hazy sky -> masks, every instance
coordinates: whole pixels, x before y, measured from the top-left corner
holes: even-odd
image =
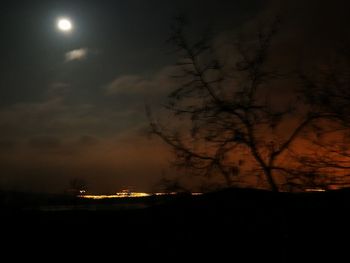
[[[304,5],[301,1],[270,1],[248,0],[208,1],[190,0],[163,1],[159,0],[71,1],[48,1],[3,1],[0,13],[1,51],[0,70],[0,188],[41,191],[61,192],[67,187],[71,178],[85,178],[92,192],[113,192],[132,185],[138,190],[149,190],[164,170],[168,170],[168,154],[160,142],[148,140],[144,133],[147,123],[144,108],[145,102],[155,106],[162,101],[171,87],[168,76],[175,59],[166,43],[172,19],[176,14],[186,13],[195,24],[205,27],[210,24],[217,33],[246,26],[264,15],[283,9],[285,5],[296,14],[295,23],[300,21],[320,27],[313,19],[328,25],[340,10],[349,10],[342,6],[347,1],[311,1]],[[75,28],[69,35],[56,30],[56,19],[62,16],[71,18]],[[332,14],[327,19],[324,14]]]

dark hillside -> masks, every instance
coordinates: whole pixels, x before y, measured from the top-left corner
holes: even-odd
[[[41,247],[50,244],[51,249],[56,250],[58,244],[70,247],[79,247],[93,249],[93,251],[105,250],[109,254],[114,246],[124,253],[130,249],[146,251],[146,255],[154,254],[158,255],[177,256],[190,254],[195,255],[200,252],[202,256],[215,254],[244,256],[248,258],[253,257],[279,259],[278,262],[293,262],[293,259],[308,256],[313,258],[324,253],[333,254],[332,246],[336,244],[346,245],[350,227],[349,222],[350,194],[348,190],[320,193],[304,193],[298,194],[278,193],[246,189],[229,189],[196,197],[185,195],[174,197],[170,200],[146,208],[115,211],[106,210],[92,211],[77,210],[49,212],[34,210],[8,210],[2,214],[3,238],[10,244],[15,241],[17,245],[31,245],[34,236]]]

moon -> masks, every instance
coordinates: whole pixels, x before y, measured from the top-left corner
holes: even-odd
[[[73,25],[70,19],[66,18],[59,18],[57,22],[57,26],[59,30],[64,32],[68,32],[72,31],[73,27]]]

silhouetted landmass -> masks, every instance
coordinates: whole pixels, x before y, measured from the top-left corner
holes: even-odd
[[[218,262],[222,262],[219,258],[228,256],[231,262],[249,262],[254,259],[282,262],[304,262],[305,257],[311,258],[311,262],[324,255],[339,256],[348,243],[350,231],[350,189],[320,193],[277,193],[246,189],[228,189],[199,196],[182,195],[167,197],[153,197],[129,200],[83,200],[65,196],[43,195],[12,193],[12,206],[10,210],[7,194],[3,192],[0,199],[3,208],[1,217],[3,230],[2,237],[8,247],[14,246],[20,250],[32,247],[57,254],[71,253],[87,257],[91,253],[100,253],[104,255],[127,254],[132,258],[138,256],[155,259],[160,258],[186,259],[190,256],[200,258],[211,256],[217,257]],[[143,208],[135,209],[101,209],[94,211],[81,209],[79,205],[86,204],[109,207],[123,202],[132,205],[136,203],[144,204]],[[43,205],[78,205],[76,210],[59,211],[49,210],[44,211],[39,209]],[[22,206],[17,205],[24,200]],[[29,202],[33,202],[28,210]],[[243,261],[237,259],[244,257]]]

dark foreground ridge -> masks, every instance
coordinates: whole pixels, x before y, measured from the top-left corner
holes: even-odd
[[[185,258],[190,255],[200,258],[210,256],[234,259],[243,257],[245,262],[255,259],[279,262],[304,262],[307,258],[313,262],[318,258],[328,255],[335,257],[348,250],[350,235],[350,190],[343,190],[321,193],[310,193],[288,194],[246,189],[228,189],[222,191],[196,196],[182,195],[161,200],[153,198],[138,200],[144,204],[143,208],[114,210],[102,209],[93,211],[81,209],[81,201],[71,198],[48,197],[19,194],[9,202],[7,194],[1,193],[2,214],[1,218],[2,238],[8,248],[27,249],[35,254],[39,251],[49,251],[58,255],[71,253],[82,256],[94,253],[121,255],[125,253],[131,257],[155,258],[160,257]],[[41,210],[43,200],[52,207],[75,203],[78,209],[63,211]],[[115,205],[112,200],[105,203],[95,201],[94,205],[107,207]],[[19,206],[19,200],[26,200],[26,206]],[[135,202],[128,200],[126,205]],[[34,202],[36,206],[27,207]]]

